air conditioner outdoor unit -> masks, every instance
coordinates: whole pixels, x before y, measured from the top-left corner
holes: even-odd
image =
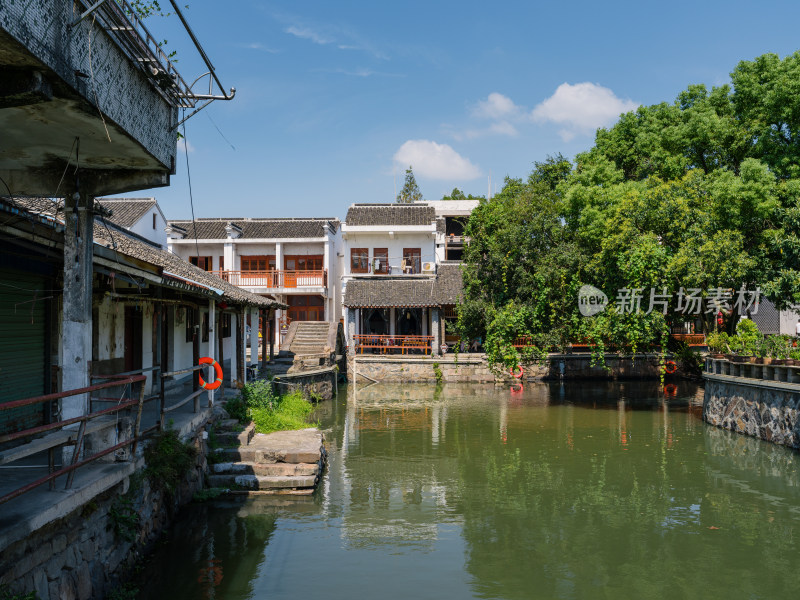
[[[435,271],[435,263],[431,262],[424,262],[422,265],[422,272],[425,273],[434,273]]]

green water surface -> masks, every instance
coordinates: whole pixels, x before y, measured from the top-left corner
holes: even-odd
[[[714,598],[796,598],[800,593],[800,459],[796,452],[710,427],[701,421],[702,389],[681,382],[675,396],[665,397],[657,383],[529,384],[520,394],[492,386],[375,385],[341,390],[338,399],[319,405],[317,416],[326,432],[329,464],[317,493],[309,498],[261,497],[244,501],[219,501],[186,507],[167,539],[143,567],[140,598],[294,599],[517,598],[567,599]]]

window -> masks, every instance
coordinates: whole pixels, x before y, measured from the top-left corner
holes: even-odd
[[[284,268],[288,271],[319,271],[323,269],[323,255],[317,255],[302,256],[296,255],[287,255],[284,259]]]
[[[406,273],[421,273],[421,248],[403,248],[403,259],[405,266],[403,270]]]
[[[189,260],[190,263],[206,271],[212,271],[212,256],[192,256]]]
[[[231,313],[222,313],[220,318],[220,322],[221,338],[227,338],[232,336],[231,328]]]
[[[389,272],[388,255],[388,248],[373,248],[373,273],[379,273],[386,274]]]
[[[367,273],[369,264],[368,248],[351,248],[351,273]]]
[[[203,312],[202,315],[201,324],[202,338],[202,342],[208,342],[209,338],[209,316],[207,312]]]
[[[255,271],[264,272],[270,270],[275,270],[275,255],[253,255],[249,256],[241,256],[241,271]]]

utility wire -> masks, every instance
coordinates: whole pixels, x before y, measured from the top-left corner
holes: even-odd
[[[195,238],[196,256],[199,266],[199,248],[197,240],[196,222],[193,204],[193,197],[191,180],[188,151],[188,146],[185,128],[185,119],[182,125],[183,133],[184,146],[186,161],[189,190],[192,219],[194,238]],[[185,108],[182,113],[185,115]]]

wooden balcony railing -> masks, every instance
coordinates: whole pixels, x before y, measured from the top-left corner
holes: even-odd
[[[276,270],[268,271],[215,271],[214,274],[234,285],[245,287],[284,288],[313,287],[327,287],[327,270],[292,271],[280,271]]]
[[[417,353],[430,354],[433,341],[433,336],[412,335],[368,335],[361,334],[353,336],[354,340],[355,351],[363,354],[365,349],[374,353],[389,354],[394,354],[398,353],[405,354]]]

